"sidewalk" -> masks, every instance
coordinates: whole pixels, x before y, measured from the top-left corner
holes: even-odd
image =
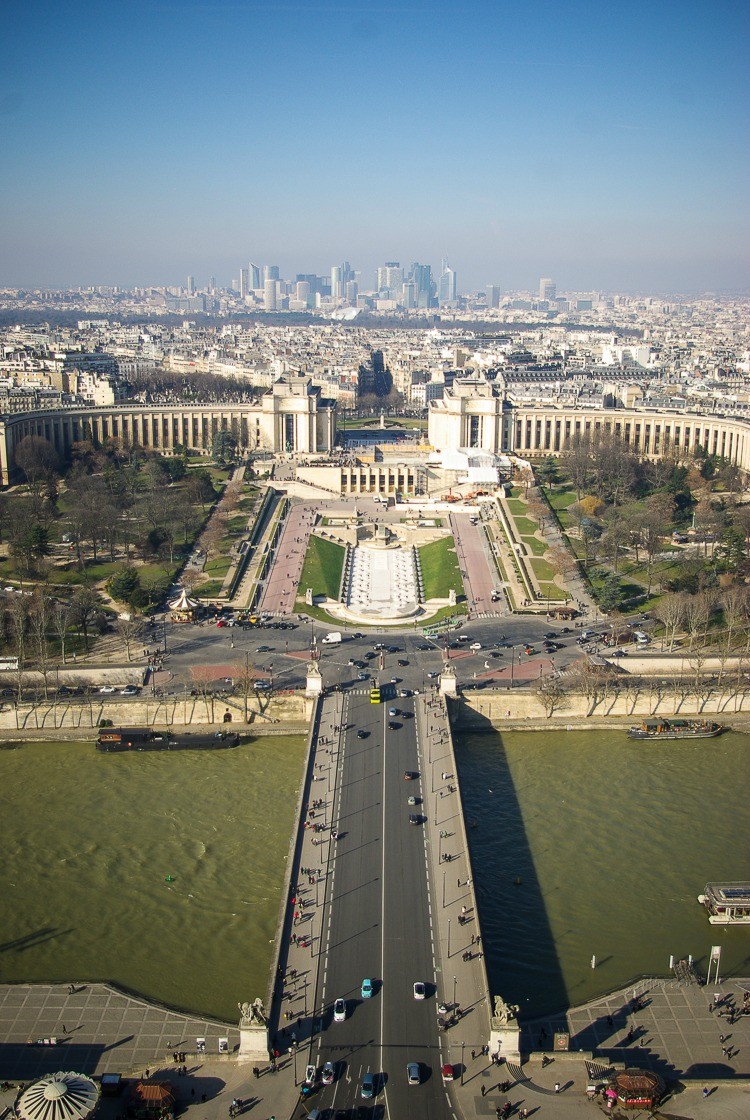
[[[465,1070],[463,1080],[466,1085],[481,1064],[490,1065],[480,1052],[489,1044],[491,1008],[481,932],[475,898],[464,818],[456,776],[455,761],[445,699],[438,692],[419,697],[415,705],[423,770],[421,786],[428,846],[431,902],[434,926],[436,960],[437,1004],[444,1003],[450,1012],[444,1018],[456,1020],[440,1037],[441,1061]],[[464,1096],[459,1082],[454,1082],[456,1097],[462,1102]]]

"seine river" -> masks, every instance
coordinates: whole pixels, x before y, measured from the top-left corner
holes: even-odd
[[[170,1005],[234,1020],[238,1001],[265,994],[304,753],[303,739],[268,736],[231,751],[100,755],[91,744],[18,744],[0,751],[0,916],[2,923],[0,982],[109,980]],[[723,972],[748,972],[750,929],[711,927],[695,898],[709,879],[750,879],[750,737],[731,733],[716,740],[658,745],[630,743],[622,732],[594,732],[460,736],[459,767],[467,818],[478,822],[470,837],[491,987],[532,1015],[579,1003],[642,974],[666,974],[670,954],[704,960],[711,944],[723,945]]]

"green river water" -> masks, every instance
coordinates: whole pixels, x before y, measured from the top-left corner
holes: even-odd
[[[304,754],[302,738],[268,736],[231,751],[101,754],[90,744],[15,744],[0,751],[0,982],[110,980],[163,1003],[234,1020],[238,1001],[265,995]],[[460,734],[457,758],[467,819],[477,821],[469,833],[491,987],[532,1014],[560,1009],[625,983],[638,974],[665,974],[670,953],[703,959],[711,944],[723,945],[723,971],[748,974],[750,929],[711,927],[695,898],[708,880],[750,879],[750,737],[734,733],[692,743],[632,744],[622,732],[585,732]]]

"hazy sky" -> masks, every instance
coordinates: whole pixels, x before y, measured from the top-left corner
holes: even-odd
[[[386,260],[439,264],[446,254],[464,291],[492,282],[504,288],[536,287],[540,275],[554,277],[559,289],[678,290],[748,287],[750,7],[746,0],[657,0],[541,2],[408,0],[402,5],[318,0],[183,0],[177,2],[25,0],[5,5],[0,100],[3,160],[0,181],[0,285],[53,286],[184,283],[189,271],[202,286],[212,274],[224,285],[249,261],[280,264],[283,276],[324,271],[347,258],[370,287],[375,267]]]

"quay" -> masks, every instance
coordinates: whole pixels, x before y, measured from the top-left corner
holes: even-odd
[[[564,1120],[594,1113],[586,1095],[589,1054],[598,1067],[633,1065],[658,1071],[670,1082],[673,1094],[659,1115],[687,1120],[744,1120],[750,1113],[750,1016],[743,1016],[730,1027],[727,1018],[717,1016],[716,997],[741,1003],[742,992],[750,989],[750,978],[727,980],[709,987],[651,977],[576,1008],[522,1024],[523,1049],[532,1051],[519,1068],[492,1065],[481,1055],[472,1060],[468,1049],[466,1077],[453,1083],[456,1114],[467,1119],[491,1117],[504,1098],[540,1117]],[[174,1082],[180,1111],[194,1120],[225,1120],[231,1099],[243,1099],[243,1113],[255,1120],[296,1120],[307,1113],[300,1107],[292,1056],[281,1057],[277,1074],[264,1071],[255,1079],[250,1065],[236,1061],[239,1034],[236,1026],[168,1010],[106,984],[67,985],[0,985],[0,1080],[9,1080],[14,1087],[0,1094],[0,1114],[14,1102],[18,1085],[59,1069],[71,1069],[97,1077],[106,1072],[118,1072],[129,1079],[149,1076]],[[571,1031],[571,1051],[564,1054],[537,1047],[541,1030],[549,1041],[562,1028]],[[177,1075],[172,1051],[186,1051],[187,1075]],[[120,1115],[122,1102],[114,1099],[104,1117]],[[506,1077],[513,1081],[509,1092],[503,1095],[497,1087]],[[643,1009],[632,1012],[633,994],[642,996]],[[722,1033],[731,1047],[729,1060],[722,1053]],[[57,1046],[37,1044],[37,1039],[57,1037]],[[229,1053],[219,1054],[219,1041],[229,1038]],[[205,1052],[196,1052],[195,1039],[205,1038]],[[615,1109],[615,1117],[644,1115]],[[543,1068],[543,1053],[554,1059]],[[561,1082],[561,1094],[553,1093],[556,1082]],[[299,1061],[297,1081],[304,1063]]]

